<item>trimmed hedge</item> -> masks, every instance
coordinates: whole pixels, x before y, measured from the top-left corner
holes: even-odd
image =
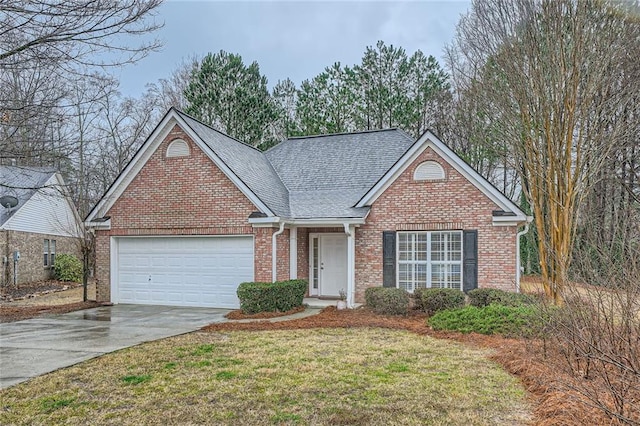
[[[534,306],[525,306],[511,307],[496,304],[492,304],[484,307],[468,306],[462,308],[445,310],[437,313],[428,320],[428,324],[435,330],[445,330],[456,331],[464,333],[499,334],[510,337],[535,337],[540,335],[543,330],[544,319],[542,313]]]
[[[55,257],[53,268],[54,272],[54,276],[57,280],[71,282],[82,282],[83,274],[83,263],[76,257],[69,254],[60,254]]]
[[[455,289],[450,289],[430,288],[421,290],[421,306],[423,311],[430,315],[432,315],[443,310],[463,307],[465,304],[465,295],[462,291]]]
[[[490,288],[481,288],[469,291],[468,293],[470,305],[478,307],[483,307],[493,304],[497,304],[505,306],[514,307],[526,305],[530,305],[535,303],[535,298],[526,294],[509,292],[502,290]]]
[[[365,290],[365,303],[376,313],[392,315],[406,315],[409,307],[409,295],[404,289],[381,287],[370,287]]]
[[[269,282],[245,282],[240,284],[237,290],[237,294],[240,301],[240,306],[243,312],[247,314],[253,314],[263,312],[285,312],[302,305],[304,296],[308,288],[308,284],[306,280],[290,280],[271,283]]]

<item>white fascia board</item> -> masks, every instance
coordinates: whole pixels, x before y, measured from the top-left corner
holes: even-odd
[[[300,226],[306,226],[329,227],[340,227],[345,224],[356,225],[362,225],[366,223],[366,218],[315,218],[313,219],[297,219],[287,220],[287,223],[290,224]]]
[[[249,218],[248,221],[251,224],[255,227],[264,226],[270,226],[273,224],[278,224],[281,220],[281,218],[277,216],[273,216],[271,217],[265,217]]]
[[[366,223],[366,218],[324,218],[302,219],[285,219],[278,217],[274,217],[272,218],[268,217],[266,218],[251,218],[247,221],[254,227],[270,227],[284,221],[285,225],[307,227],[311,226],[316,227],[341,227],[345,224],[352,225],[362,225]]]
[[[98,230],[110,230],[111,228],[110,219],[106,221],[96,222],[84,221],[86,227],[91,229]]]
[[[449,148],[431,132],[427,131],[422,136],[389,171],[357,204],[356,207],[363,207],[371,204],[395,181],[397,177],[407,169],[420,154],[430,147],[449,164],[460,173],[493,202],[505,211],[516,213],[516,216],[510,216],[511,221],[517,220],[523,223],[526,219],[526,215],[510,200],[505,196]]]
[[[270,216],[275,216],[268,208],[226,165],[179,116],[174,109],[171,109],[155,129],[107,192],[86,218],[86,223],[90,223],[96,218],[103,216],[112,206],[142,169],[161,143],[168,135],[175,124],[179,125],[191,138],[198,146],[206,154],[258,209]]]

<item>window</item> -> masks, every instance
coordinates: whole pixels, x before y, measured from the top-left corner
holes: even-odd
[[[177,139],[172,141],[169,145],[167,149],[166,156],[167,158],[176,157],[184,157],[189,156],[190,151],[189,146],[183,139]]]
[[[422,163],[415,169],[413,178],[416,180],[440,180],[445,179],[445,172],[441,165],[438,162],[429,160]]]
[[[50,266],[49,259],[49,248],[50,242],[48,239],[44,239],[43,254],[44,252],[44,267],[48,267]]]
[[[56,251],[56,240],[44,239],[43,247],[44,267],[47,268],[54,266]]]
[[[399,287],[411,292],[418,288],[445,288],[462,289],[462,231],[433,232],[399,232],[397,248],[398,270],[397,282]]]
[[[55,265],[56,247],[56,240],[50,240],[50,266],[54,267],[53,266]]]

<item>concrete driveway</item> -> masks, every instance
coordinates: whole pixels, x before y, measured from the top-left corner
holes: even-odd
[[[147,342],[194,331],[210,323],[227,321],[224,316],[230,310],[206,308],[187,308],[134,305],[116,305],[109,307],[103,307],[57,315],[46,316],[27,320],[0,324],[0,388],[5,388],[43,374],[121,349]]]

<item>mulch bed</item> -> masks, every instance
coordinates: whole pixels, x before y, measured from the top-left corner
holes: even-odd
[[[230,320],[236,320],[259,319],[266,319],[279,317],[286,316],[305,311],[305,306],[300,306],[285,312],[264,312],[253,314],[246,314],[241,310],[236,310],[232,311],[225,315],[226,318]]]
[[[97,307],[102,305],[100,303],[93,301],[86,301],[60,305],[20,306],[0,305],[0,323],[12,322],[36,317],[47,314],[59,314]]]
[[[217,323],[206,326],[202,330],[212,332],[244,330],[249,331],[323,328],[342,328],[375,327],[404,330],[441,339],[449,339],[478,347],[492,350],[491,359],[500,364],[508,371],[518,377],[530,394],[535,424],[544,426],[559,425],[575,426],[582,425],[610,425],[616,423],[597,410],[579,402],[578,396],[567,389],[566,385],[577,379],[563,373],[556,367],[562,363],[561,356],[548,348],[545,354],[541,342],[529,340],[508,339],[497,336],[434,331],[426,325],[426,316],[419,314],[404,316],[388,316],[376,314],[365,308],[339,311],[334,307],[327,307],[318,315],[282,322],[259,321],[243,323]]]

